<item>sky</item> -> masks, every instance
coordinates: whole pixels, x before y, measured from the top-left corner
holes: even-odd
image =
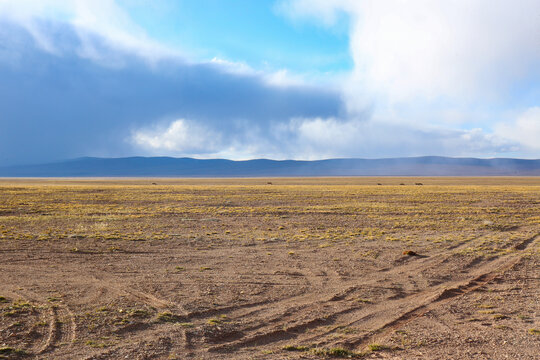
[[[540,158],[540,0],[256,0],[0,0],[0,166],[50,162],[82,157],[162,156],[241,159],[265,158],[276,159],[371,158],[435,155],[459,157],[503,157]]]

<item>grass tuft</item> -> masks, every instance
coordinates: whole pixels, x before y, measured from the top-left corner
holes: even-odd
[[[374,352],[385,350],[389,348],[383,345],[378,344],[374,343],[376,344],[372,344],[368,345],[369,350],[373,352]]]
[[[0,347],[0,355],[4,355],[9,357],[10,356],[22,356],[26,355],[26,352],[25,351],[21,349],[17,349],[12,347],[7,346],[5,347]]]
[[[299,346],[291,345],[287,345],[282,348],[282,349],[286,351],[296,351],[301,352],[308,351],[310,348],[306,346]]]
[[[167,323],[178,323],[182,321],[182,319],[180,316],[173,314],[170,312],[164,312],[159,314],[158,313],[157,320],[158,322]]]
[[[317,348],[312,350],[312,352],[316,355],[325,357],[344,358],[358,358],[363,356],[363,354],[354,352],[350,350],[342,348],[337,348],[325,349]]]

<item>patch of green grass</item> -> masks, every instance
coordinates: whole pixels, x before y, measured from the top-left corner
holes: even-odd
[[[4,316],[13,317],[29,311],[33,309],[34,307],[29,303],[25,301],[20,300],[15,302],[10,306],[6,308],[4,313],[3,314]]]
[[[344,358],[358,358],[362,356],[363,356],[363,354],[354,352],[350,350],[342,348],[337,348],[325,349],[317,348],[312,350],[312,352],[316,355],[325,357]]]
[[[369,344],[368,346],[369,350],[373,352],[380,351],[388,349],[386,346],[374,343],[375,344]]]
[[[226,322],[227,317],[226,315],[222,315],[219,317],[212,318],[207,320],[208,324],[215,325],[222,324],[220,323]]]
[[[477,312],[480,314],[493,314],[496,312],[493,310],[478,310]]]
[[[180,316],[173,314],[169,312],[164,312],[157,315],[157,321],[161,322],[176,323],[177,323],[181,322],[182,318]]]
[[[358,333],[359,331],[357,328],[344,326],[336,329],[336,332],[344,334],[351,334]]]
[[[96,348],[105,348],[109,346],[111,346],[111,344],[100,342],[98,342],[94,340],[87,340],[85,344],[91,347]]]
[[[477,307],[483,309],[493,309],[494,307],[493,305],[489,304],[478,304]]]
[[[519,317],[518,318],[523,321],[526,322],[532,322],[532,318],[530,316],[521,314],[517,316]]]
[[[134,309],[129,311],[128,310],[128,315],[133,317],[146,318],[151,316],[151,314],[148,310],[144,309]]]
[[[6,298],[7,297],[2,296],[0,296],[0,303],[6,303],[10,301]]]
[[[493,319],[498,320],[508,319],[509,317],[505,315],[501,314],[495,314],[494,316],[493,314]]]
[[[540,329],[532,328],[528,330],[528,333],[532,335],[540,335]]]
[[[13,356],[22,356],[26,355],[26,352],[25,351],[21,349],[17,349],[12,347],[1,347],[0,350],[0,355]]]
[[[10,305],[10,309],[18,310],[22,309],[31,308],[32,306],[30,303],[25,301],[19,300],[20,301],[16,301],[11,307]]]
[[[207,271],[212,270],[210,267],[200,267],[200,271]]]
[[[287,345],[282,348],[282,349],[286,351],[296,351],[301,352],[308,351],[310,348],[306,346],[299,346],[291,345]]]
[[[373,301],[369,299],[359,298],[355,300],[362,303],[371,304],[372,302]]]

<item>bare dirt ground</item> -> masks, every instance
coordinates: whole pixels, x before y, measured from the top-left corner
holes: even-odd
[[[348,357],[375,359],[540,359],[540,178],[331,178],[327,179],[124,179],[0,180],[0,359],[312,359]]]

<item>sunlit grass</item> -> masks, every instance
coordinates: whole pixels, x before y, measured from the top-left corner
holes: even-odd
[[[397,178],[394,185],[341,185],[337,184],[263,185],[252,184],[216,185],[174,185],[160,186],[110,183],[65,185],[61,182],[53,185],[3,183],[0,187],[0,240],[72,241],[77,254],[88,238],[114,243],[125,241],[156,241],[205,238],[215,241],[257,241],[261,243],[279,241],[313,244],[322,250],[343,244],[381,240],[403,244],[408,248],[419,245],[442,247],[458,243],[471,243],[455,251],[461,255],[478,254],[485,256],[501,256],[513,251],[510,244],[522,241],[531,235],[530,228],[538,224],[540,209],[540,186],[532,185],[456,185],[434,185],[414,186],[410,179],[403,180],[407,186],[400,186]],[[117,245],[108,245],[106,249],[123,249]]]

